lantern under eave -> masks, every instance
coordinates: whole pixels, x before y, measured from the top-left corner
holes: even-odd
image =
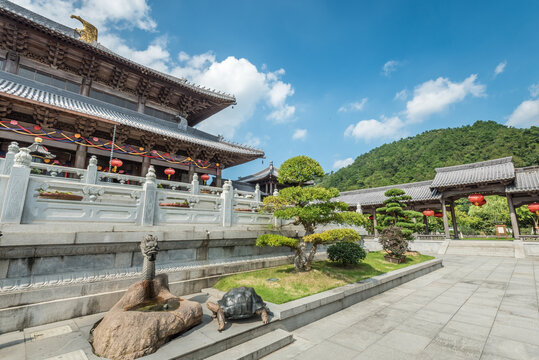
[[[434,216],[437,218],[441,218],[443,217],[443,213],[441,212],[437,212],[433,214],[435,215]]]
[[[423,215],[428,217],[436,215],[434,214],[436,213],[432,210],[428,209],[423,211]]]
[[[117,168],[122,166],[123,164],[123,162],[119,159],[115,158],[110,161],[110,165],[113,166],[113,172],[116,172]]]
[[[166,168],[164,171],[164,173],[168,176],[168,180],[170,180],[171,175],[174,175],[175,174],[175,170],[172,168]]]
[[[481,194],[472,194],[468,196],[468,200],[474,204],[475,206],[479,206],[479,202],[480,203],[484,200],[484,196]]]
[[[529,211],[536,214],[538,217],[539,215],[539,203],[531,203],[533,204],[529,204],[528,207]]]

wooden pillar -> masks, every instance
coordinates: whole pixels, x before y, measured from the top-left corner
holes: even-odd
[[[221,188],[222,186],[222,176],[220,171],[216,176],[215,182],[215,186]]]
[[[441,201],[442,206],[443,220],[445,236],[446,239],[450,239],[449,227],[448,222],[447,211],[446,207],[446,203],[445,199],[442,198]]]
[[[75,158],[74,167],[79,168],[84,168],[86,167],[87,147],[84,146],[79,144],[76,151]]]
[[[454,232],[454,234],[453,239],[459,240],[457,221],[456,220],[455,207],[454,202],[452,199],[450,202],[450,210],[452,218],[452,224]]]
[[[376,209],[374,209],[373,214],[373,221],[374,235],[377,239],[379,235],[377,228],[377,222]]]
[[[424,226],[424,231],[427,236],[429,234],[428,221],[428,217],[424,215],[423,216],[423,221],[425,228]]]
[[[145,177],[148,172],[150,164],[151,159],[149,157],[145,157],[145,155],[142,160],[140,176]]]
[[[510,194],[506,194],[506,196],[508,203],[511,221],[512,228],[513,232],[513,236],[515,240],[519,240],[520,239],[520,235],[518,221],[515,210],[513,202],[512,195]]]

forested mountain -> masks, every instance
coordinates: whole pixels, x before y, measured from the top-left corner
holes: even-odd
[[[383,145],[357,157],[354,163],[327,176],[321,181],[320,185],[335,187],[342,191],[404,183],[432,179],[435,175],[435,168],[487,160],[508,156],[513,156],[513,160],[516,167],[535,165],[539,164],[539,127],[533,127],[526,129],[511,128],[492,121],[477,121],[473,125],[460,127],[427,131],[418,135]]]

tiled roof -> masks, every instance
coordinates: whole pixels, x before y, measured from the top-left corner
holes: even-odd
[[[506,192],[511,193],[528,192],[530,191],[539,192],[539,166],[532,166],[534,167],[520,168],[515,169],[515,182],[507,186],[506,187]]]
[[[430,185],[431,187],[432,180],[419,182],[394,185],[374,188],[341,192],[339,197],[336,200],[345,202],[351,205],[381,205],[387,198],[384,194],[387,190],[395,188],[404,190],[406,194],[413,198],[407,202],[414,202],[434,200],[439,200],[441,196],[436,190],[431,190]]]
[[[267,177],[272,177],[277,178],[279,173],[278,172],[278,168],[273,167],[273,162],[270,162],[270,165],[264,169],[254,174],[247,176],[238,178],[238,181],[248,183],[255,183]]]
[[[512,162],[512,156],[503,158],[469,164],[446,167],[436,169],[436,175],[430,187],[439,189],[462,185],[482,184],[503,181],[510,181],[515,178],[515,173],[514,166]]]
[[[119,55],[109,49],[98,43],[94,44],[89,44],[79,40],[79,34],[73,29],[49,19],[11,2],[6,0],[0,0],[0,11],[10,13],[31,23],[36,26],[65,38],[78,41],[78,45],[88,47],[105,53],[133,66],[137,67],[143,71],[163,78],[188,88],[193,91],[202,94],[225,100],[231,103],[237,102],[234,96],[217,91],[205,88],[189,82],[183,78],[179,78],[160,72],[137,63]]]
[[[188,126],[185,130],[180,129],[177,124],[160,119],[91,98],[63,90],[1,71],[0,70],[0,95],[6,94],[67,110],[107,120],[157,134],[187,142],[232,153],[260,157],[264,157],[264,151],[227,142],[218,137]]]

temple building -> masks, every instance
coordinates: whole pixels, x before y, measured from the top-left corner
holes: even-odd
[[[519,231],[519,226],[515,208],[539,201],[539,166],[533,166],[522,168],[515,168],[511,157],[506,157],[486,161],[440,168],[436,168],[436,174],[434,180],[341,192],[338,200],[348,203],[351,209],[371,214],[375,227],[377,223],[376,216],[376,209],[383,206],[383,202],[387,199],[384,194],[387,190],[395,188],[402,190],[412,198],[406,202],[407,208],[418,211],[429,210],[440,210],[443,218],[445,238],[450,238],[450,226],[447,213],[451,213],[453,237],[458,239],[458,233],[454,201],[472,194],[495,195],[506,197],[508,203],[514,239],[518,239],[522,237]],[[375,236],[379,235],[375,229]]]
[[[278,176],[278,170],[280,169],[274,167],[273,162],[271,160],[269,166],[265,168],[254,174],[247,176],[238,178],[236,182],[242,183],[249,184],[254,187],[257,183],[259,185],[261,190],[263,194],[268,195],[272,194],[275,189],[280,189],[286,186],[279,184],[277,180]]]
[[[82,23],[82,30],[69,28],[5,0],[0,1],[0,156],[5,153],[10,142],[17,141],[20,146],[29,146],[37,136],[42,139],[41,144],[57,157],[43,161],[68,166],[85,168],[91,155],[97,155],[99,170],[108,171],[111,154],[123,162],[118,172],[144,176],[152,163],[159,177],[166,179],[165,168],[175,169],[171,180],[189,182],[195,172],[215,175],[214,185],[221,186],[221,171],[225,168],[241,164],[264,156],[264,151],[226,141],[221,137],[198,130],[194,126],[220,111],[236,103],[234,96],[199,86],[182,79],[143,66],[117,54],[98,43],[97,29],[81,17],[71,16]]]
[[[274,167],[273,162],[271,160],[269,166],[258,172],[248,176],[238,178],[234,183],[246,188],[250,186],[253,190],[257,183],[258,184],[263,195],[272,195],[275,190],[279,190],[288,187],[292,186],[296,186],[299,184],[282,184],[278,182],[279,168]],[[309,181],[303,184],[306,186],[313,185],[315,181]]]

